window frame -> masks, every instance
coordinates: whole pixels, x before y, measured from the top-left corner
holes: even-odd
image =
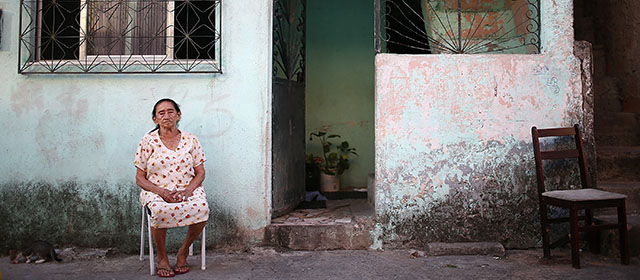
[[[174,53],[175,33],[175,0],[160,0],[166,2],[167,10],[165,44],[165,53],[161,55],[103,54],[92,55],[87,52],[87,31],[89,16],[88,0],[78,0],[80,7],[79,14],[78,55],[76,59],[42,59],[42,0],[27,0],[21,1],[20,18],[20,34],[18,74],[73,74],[92,73],[101,74],[120,73],[124,74],[129,73],[137,74],[146,73],[222,73],[221,61],[222,57],[222,0],[199,0],[197,1],[211,2],[214,15],[213,29],[214,37],[213,55],[215,59],[180,58],[176,59]],[[27,12],[29,3],[33,7],[35,3],[35,10],[31,9],[31,13]],[[27,15],[29,19],[26,23],[23,15]],[[133,0],[125,0],[129,2],[138,2]]]

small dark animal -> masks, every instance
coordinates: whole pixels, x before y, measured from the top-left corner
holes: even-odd
[[[56,261],[63,261],[57,257],[54,247],[49,243],[45,241],[34,241],[30,246],[22,250],[9,250],[10,258],[10,263],[15,264],[23,262],[28,263],[32,262],[39,263],[55,260]]]

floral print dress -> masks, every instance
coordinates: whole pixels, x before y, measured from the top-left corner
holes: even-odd
[[[196,136],[190,133],[182,131],[181,138],[176,150],[170,150],[162,143],[157,130],[146,134],[140,141],[133,165],[146,173],[146,178],[157,186],[171,190],[184,190],[195,175],[194,168],[206,161],[202,148]],[[185,201],[177,203],[168,203],[159,195],[149,191],[142,190],[140,194],[140,203],[150,209],[151,213],[150,225],[155,228],[165,228],[180,227],[203,222],[208,220],[209,210],[205,193],[203,187],[199,186],[193,192],[192,196]]]

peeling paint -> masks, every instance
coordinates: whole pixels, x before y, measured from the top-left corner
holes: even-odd
[[[499,241],[510,247],[536,247],[539,234],[536,185],[530,130],[532,126],[545,127],[584,125],[585,116],[592,112],[584,109],[580,61],[573,55],[573,38],[571,4],[570,0],[554,1],[542,0],[543,20],[543,53],[539,55],[410,55],[378,54],[376,58],[376,201],[378,222],[373,233],[374,247],[418,245],[431,241]],[[575,181],[565,181],[568,175],[555,172],[548,176],[548,183],[555,186],[560,184],[577,185]],[[564,163],[544,167],[550,171],[567,167]]]

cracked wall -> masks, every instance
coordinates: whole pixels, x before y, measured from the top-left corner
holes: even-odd
[[[591,131],[591,123],[585,121],[585,115],[592,111],[584,110],[580,61],[573,55],[572,0],[542,0],[542,53],[537,55],[412,55],[378,54],[376,59],[376,212],[378,219],[373,235],[375,239],[374,247],[414,246],[433,241],[457,242],[464,241],[498,241],[509,247],[535,247],[539,241],[539,230],[536,182],[530,131],[533,125],[539,128],[588,124],[582,128]],[[577,181],[567,179],[566,174],[556,173],[549,176],[547,183],[575,185]],[[545,168],[552,171],[567,164],[561,164]]]

